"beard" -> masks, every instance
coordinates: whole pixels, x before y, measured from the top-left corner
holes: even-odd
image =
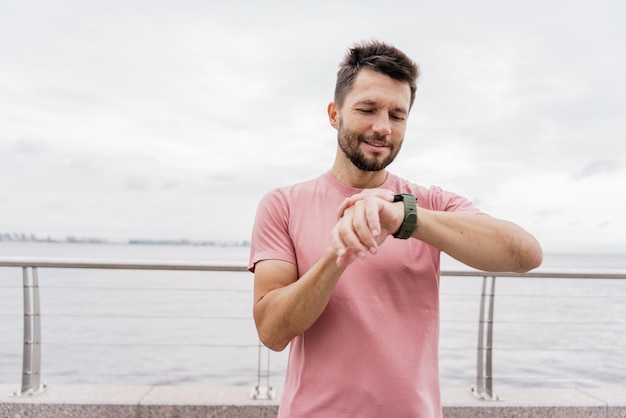
[[[359,169],[365,171],[381,171],[394,161],[401,147],[401,143],[397,146],[387,139],[377,133],[370,135],[365,135],[343,128],[343,124],[339,120],[338,139],[338,144],[340,148],[353,165]],[[382,153],[375,153],[370,157],[366,156],[360,149],[360,144],[364,142],[371,143],[385,144],[386,148],[382,148],[381,150],[389,149],[389,155],[385,158],[382,157]]]

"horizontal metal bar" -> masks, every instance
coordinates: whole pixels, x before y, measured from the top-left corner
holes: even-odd
[[[64,318],[104,318],[127,319],[133,318],[134,319],[178,319],[219,320],[242,320],[251,321],[251,316],[223,316],[201,315],[147,315],[125,314],[78,314],[58,313],[56,314],[46,314],[47,318],[59,317]]]
[[[525,273],[493,272],[488,272],[473,270],[441,270],[441,276],[464,277],[483,277],[486,275],[499,278],[538,278],[545,279],[549,278],[570,279],[626,279],[626,273],[602,273],[560,272],[546,272],[536,271]]]
[[[89,373],[89,374],[77,372],[73,372],[72,376],[85,376],[116,377],[189,377],[212,378],[235,377],[240,377],[251,378],[256,377],[256,373],[235,373],[213,374],[207,374],[203,373],[199,374],[184,374],[152,373],[135,373],[131,374],[119,373]],[[280,377],[284,376],[284,372],[271,375],[273,376]]]
[[[45,259],[25,257],[0,257],[0,267],[33,267],[79,269],[110,269],[133,270],[170,270],[203,271],[244,272],[248,271],[246,263],[234,263],[230,264],[208,263],[189,261],[168,261],[164,262],[135,260],[131,261],[125,260],[56,259]],[[539,278],[543,279],[550,278],[577,279],[626,279],[626,273],[620,273],[568,272],[548,272],[536,271],[525,273],[489,272],[474,270],[441,270],[441,276],[464,277],[482,277],[486,275],[494,277],[516,278],[520,277],[527,278]]]
[[[534,352],[591,352],[622,352],[626,349],[623,347],[618,347],[600,348],[592,347],[572,348],[562,347],[546,348],[524,347],[502,347],[498,346],[497,351],[504,351],[513,352],[517,351]]]
[[[244,349],[257,348],[257,344],[243,344],[225,343],[221,344],[215,343],[216,344],[208,343],[118,343],[96,342],[87,342],[89,343],[67,341],[61,342],[55,342],[53,341],[44,343],[45,346],[82,346],[89,347],[87,346],[112,347],[171,347],[202,348],[223,348]]]
[[[239,289],[217,288],[180,288],[152,287],[126,287],[92,286],[85,285],[77,286],[53,286],[46,286],[47,289],[74,290],[91,290],[114,291],[122,291],[126,292],[130,291],[145,292],[195,292],[193,293],[202,292],[238,293],[252,293],[252,289]]]
[[[77,259],[42,259],[15,257],[0,257],[0,267],[30,267],[53,268],[82,269],[111,269],[134,270],[167,270],[200,271],[220,271],[247,272],[247,264],[240,263],[236,264],[205,263],[186,261],[172,261],[164,262],[135,260],[131,261],[123,260],[99,260]]]

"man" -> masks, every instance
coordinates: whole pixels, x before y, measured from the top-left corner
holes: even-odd
[[[536,239],[518,226],[483,214],[464,198],[436,187],[426,188],[397,177],[386,170],[401,148],[408,118],[415,96],[418,67],[403,53],[387,43],[371,42],[354,46],[348,52],[338,71],[334,102],[328,105],[329,122],[339,133],[335,160],[330,171],[315,179],[269,192],[259,204],[252,237],[250,271],[254,272],[254,318],[261,341],[271,349],[281,351],[290,343],[288,367],[279,413],[280,417],[441,417],[438,362],[439,316],[439,262],[440,250],[479,270],[525,272],[540,265],[543,253]]]

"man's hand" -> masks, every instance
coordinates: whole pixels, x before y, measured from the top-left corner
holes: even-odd
[[[393,205],[394,192],[384,189],[368,189],[346,199],[338,209],[338,221],[331,233],[332,243],[337,252],[337,265],[341,267],[347,266],[358,258],[365,258],[368,253],[375,254],[382,243],[389,234],[394,232],[401,224],[403,217],[403,205]]]
[[[340,206],[337,211],[337,217],[338,219],[342,217],[345,210],[351,206],[353,206],[357,201],[362,200],[369,197],[378,197],[389,202],[393,202],[394,192],[388,189],[366,189],[361,192],[357,194],[351,196],[345,199]]]

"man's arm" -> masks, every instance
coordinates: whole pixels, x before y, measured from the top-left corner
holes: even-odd
[[[418,227],[414,232],[412,236],[438,248],[454,258],[476,269],[495,272],[525,272],[535,268],[541,264],[543,257],[542,249],[538,241],[529,233],[517,225],[482,214],[472,214],[434,211],[422,209],[418,209]]]
[[[324,310],[341,275],[345,269],[337,266],[337,249],[329,247],[325,253],[313,267],[298,279],[297,267],[293,264],[285,261],[275,260],[264,260],[256,263],[254,277],[254,300],[253,313],[257,330],[261,341],[269,348],[276,351],[282,351],[294,337],[301,334],[314,324]]]
[[[502,271],[524,272],[537,267],[541,264],[543,256],[540,244],[532,235],[517,225],[486,215],[436,211],[417,208],[418,225],[412,236],[445,252],[454,258],[476,269],[488,271]],[[333,231],[332,240],[340,255],[344,253],[364,254],[376,252],[377,244],[382,242],[380,234],[388,235],[399,229],[404,216],[403,202],[390,202],[389,195],[379,191],[366,191],[348,199],[339,209],[340,221]]]

